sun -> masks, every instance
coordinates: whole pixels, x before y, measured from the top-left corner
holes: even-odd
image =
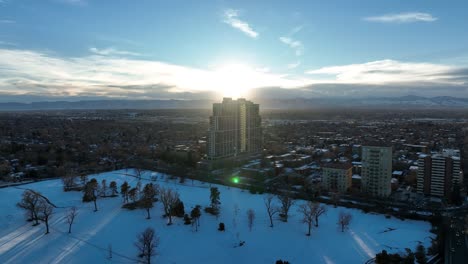
[[[245,64],[235,63],[230,63],[221,66],[215,70],[215,75],[219,82],[222,87],[217,88],[217,92],[218,92],[224,97],[230,97],[235,98],[246,97],[250,88],[255,82],[255,69]]]

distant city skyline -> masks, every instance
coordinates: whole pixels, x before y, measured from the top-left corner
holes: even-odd
[[[250,98],[266,94],[271,98],[299,97],[303,98],[343,96],[354,97],[401,96],[407,95],[468,97],[468,35],[466,31],[468,2],[459,0],[448,3],[434,0],[424,1],[385,1],[365,0],[358,3],[350,1],[141,1],[136,2],[122,1],[64,0],[0,0],[0,102],[23,102],[43,100],[116,99],[213,99],[225,96]]]

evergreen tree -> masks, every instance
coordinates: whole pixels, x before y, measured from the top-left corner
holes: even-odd
[[[121,186],[120,188],[121,190],[121,194],[123,198],[123,202],[126,203],[128,203],[128,193],[130,188],[129,184],[125,181]]]
[[[191,217],[193,220],[193,224],[195,225],[196,229],[196,231],[198,231],[199,221],[199,219],[201,215],[200,205],[198,205],[193,208],[191,212]]]
[[[109,186],[111,193],[112,196],[114,196],[118,193],[117,190],[117,185],[115,181],[111,181]]]
[[[185,213],[184,206],[183,202],[179,199],[175,204],[175,205],[172,209],[171,214],[174,216],[179,217],[183,217]]]
[[[218,230],[221,231],[225,231],[225,224],[221,222],[220,224],[219,222],[219,225]]]
[[[428,263],[427,262],[426,251],[424,246],[421,244],[419,244],[416,249],[415,256],[417,263],[422,264]]]
[[[97,204],[96,199],[97,201],[97,195],[96,193],[99,186],[98,185],[97,180],[93,178],[85,184],[85,186],[83,189],[84,194],[83,195],[83,202],[86,202],[93,201],[95,209],[94,211],[98,211]]]
[[[131,188],[128,192],[128,195],[129,197],[132,201],[134,203],[136,202],[138,194],[138,191],[136,187],[133,187],[135,188]]]
[[[184,223],[184,225],[188,225],[192,223],[190,218],[188,214],[184,214],[184,219],[183,217]]]
[[[154,198],[156,194],[152,183],[148,183],[150,184],[146,184],[143,190],[143,195],[141,203],[142,203],[142,207],[146,209],[147,211],[147,219],[150,219],[150,210],[153,206]]]
[[[210,199],[211,205],[210,205],[216,215],[219,213],[219,205],[221,204],[220,199],[220,193],[217,187],[211,187],[210,190]]]

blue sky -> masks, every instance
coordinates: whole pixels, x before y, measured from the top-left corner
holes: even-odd
[[[395,96],[411,94],[432,96],[447,95],[468,97],[467,79],[468,71],[468,21],[466,1],[406,0],[399,1],[377,0],[349,1],[229,1],[81,0],[0,0],[0,94],[5,100],[20,100],[27,95],[49,100],[65,98],[199,98],[220,95],[247,96],[254,90],[272,88],[276,90],[289,89],[291,96],[363,96],[370,95]]]

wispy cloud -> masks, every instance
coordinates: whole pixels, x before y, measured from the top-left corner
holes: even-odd
[[[299,25],[299,26],[294,27],[291,31],[289,35],[291,36],[294,35],[302,30],[304,27],[303,25]]]
[[[299,67],[301,63],[302,62],[298,61],[293,63],[287,64],[287,68],[290,69],[294,69],[298,67],[298,65]]]
[[[7,46],[16,46],[16,44],[11,42],[3,41],[0,40],[0,45]]]
[[[252,28],[248,23],[239,19],[239,10],[229,9],[224,11],[224,18],[223,22],[241,31],[250,37],[255,38],[257,38],[259,34],[254,30]]]
[[[77,5],[83,5],[87,4],[86,0],[57,0],[57,1],[68,4]]]
[[[0,22],[0,24],[12,24],[17,22],[13,20],[4,19],[1,19]]]
[[[339,66],[324,67],[319,69],[306,71],[307,74],[318,75],[322,75],[331,76],[326,80],[334,82],[353,84],[359,83],[364,84],[375,84],[382,85],[392,83],[415,83],[422,82],[441,83],[457,85],[463,85],[468,79],[468,74],[464,80],[457,77],[456,73],[462,68],[449,65],[414,62],[402,62],[388,59],[359,64],[354,64]]]
[[[137,53],[128,51],[119,50],[111,47],[103,49],[99,49],[94,47],[92,47],[88,50],[91,52],[98,55],[106,56],[125,55],[135,56],[139,56],[141,54]]]
[[[292,38],[283,36],[278,39],[283,43],[287,45],[292,49],[294,50],[296,56],[299,56],[303,54],[303,52],[304,48],[302,43],[300,41],[292,39]]]
[[[433,22],[439,19],[435,17],[428,13],[414,12],[406,12],[408,13],[387,14],[379,16],[373,16],[364,18],[364,20],[373,22],[390,23],[403,23],[424,22]]]

